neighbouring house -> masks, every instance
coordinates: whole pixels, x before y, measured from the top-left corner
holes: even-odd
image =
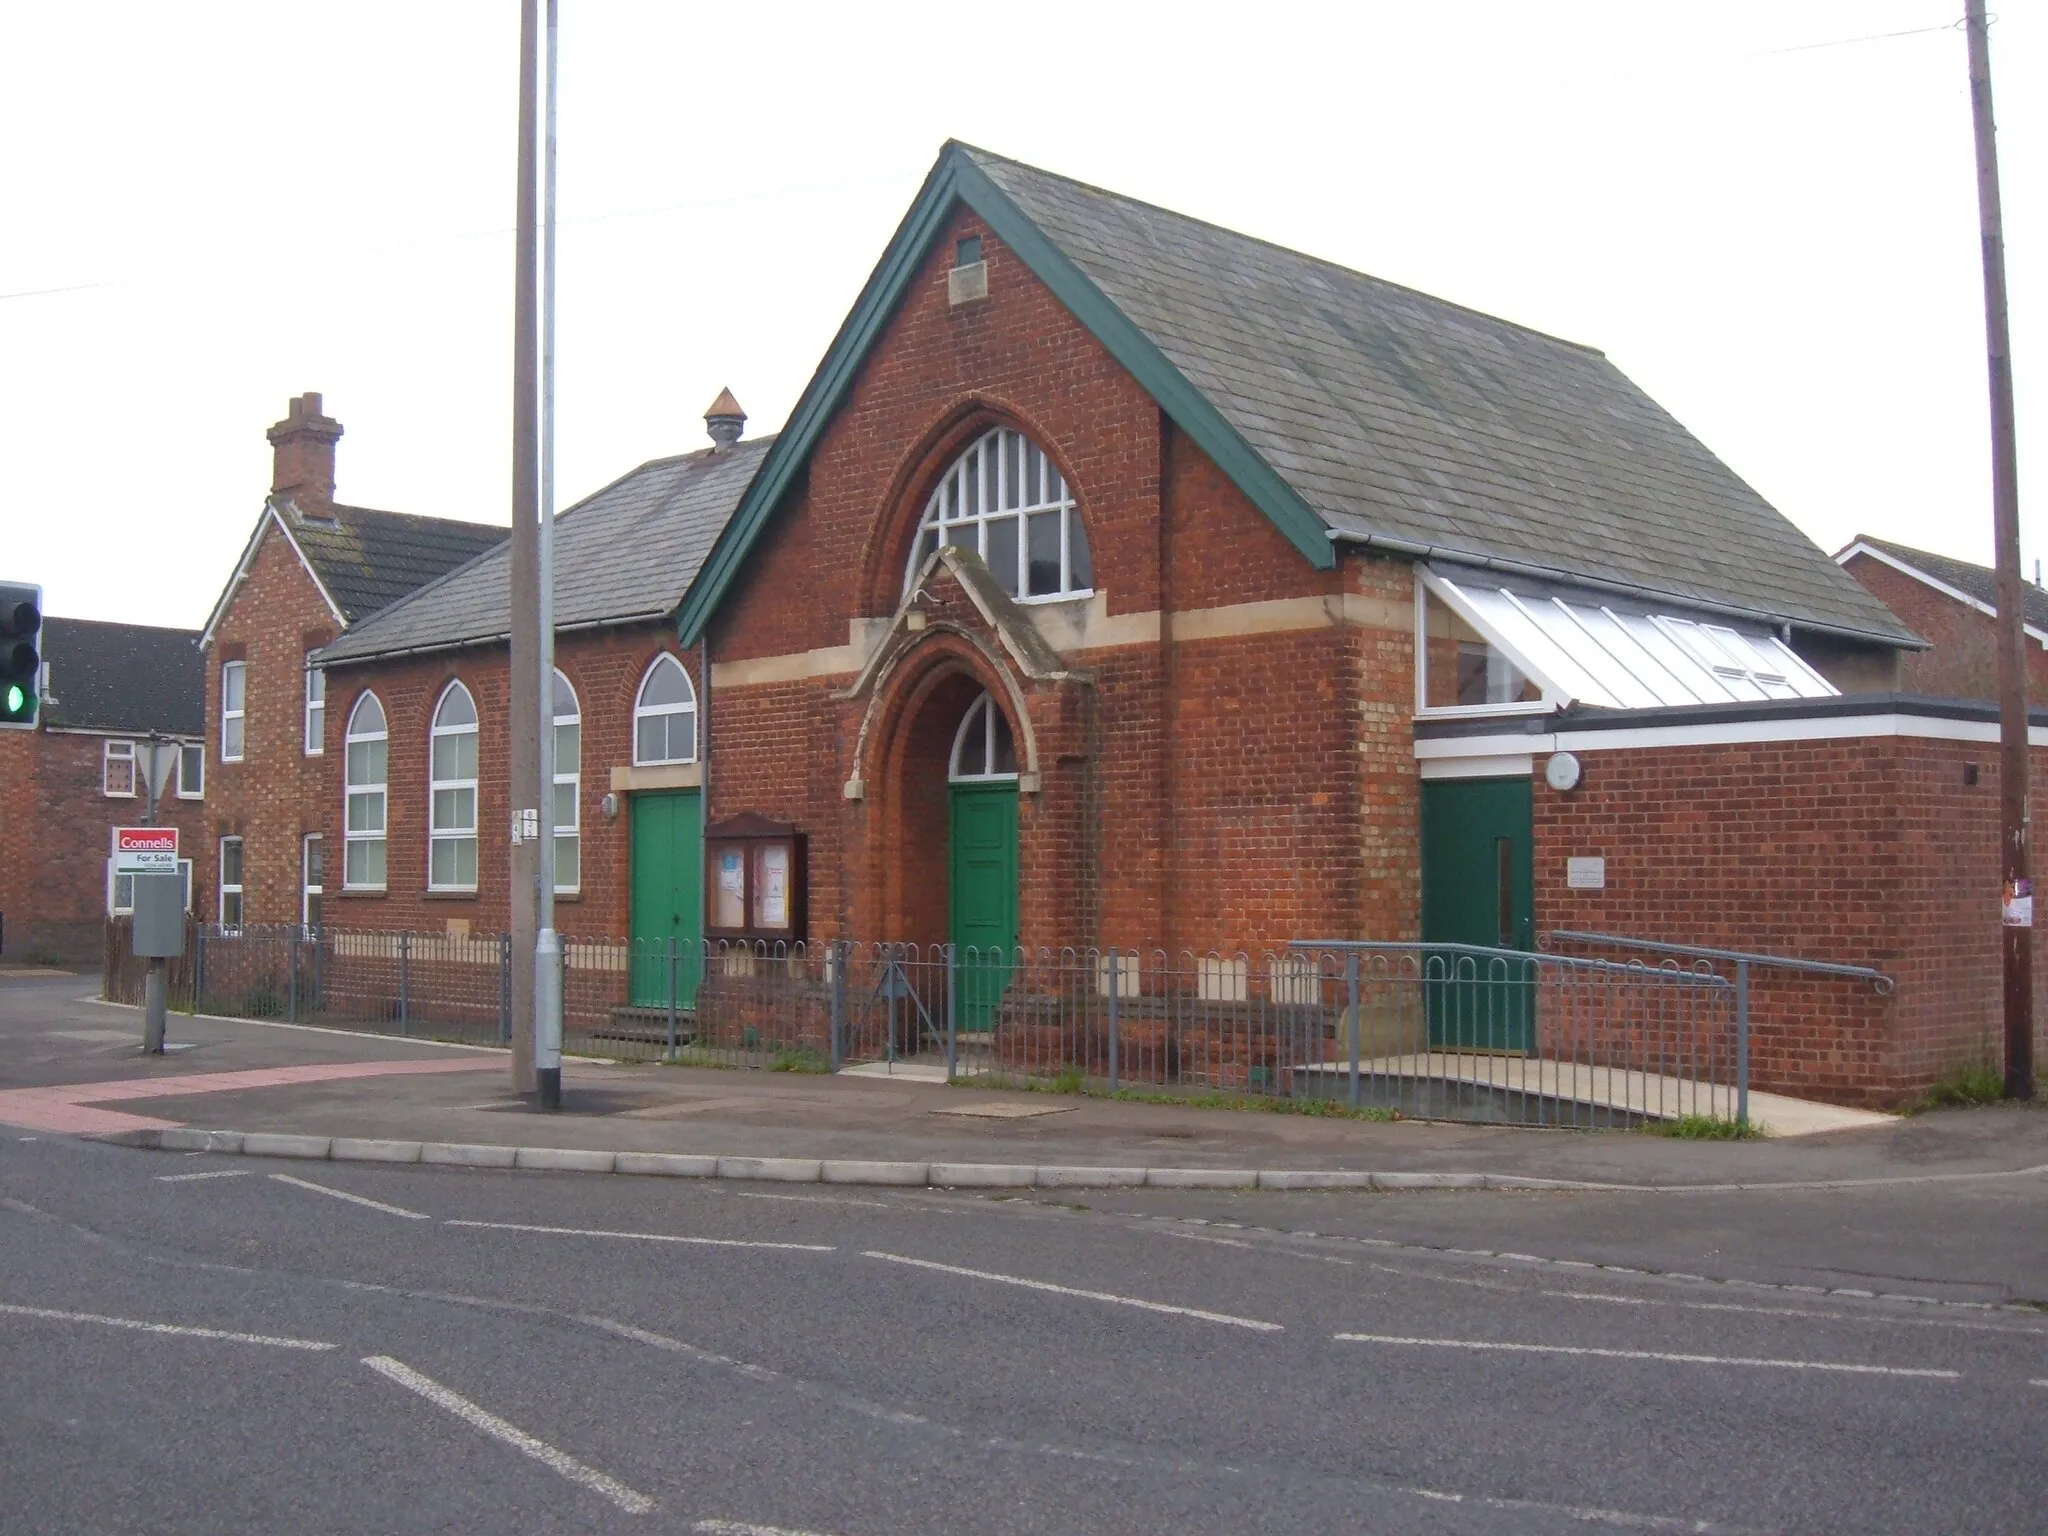
[[[1925,650],[1901,655],[1899,687],[1910,692],[1945,697],[1988,700],[1997,698],[1995,571],[1986,567],[1860,534],[1834,558],[1929,644]],[[2048,706],[2048,593],[2037,582],[2023,585],[2026,653],[2030,704]]]
[[[1757,1083],[1869,1103],[1907,1095],[1997,1035],[1996,723],[1980,705],[1899,694],[1900,667],[1928,644],[1594,350],[959,144],[947,145],[779,436],[745,443],[729,398],[712,409],[713,449],[645,465],[560,518],[557,739],[576,742],[554,809],[561,930],[594,938],[716,937],[1230,953],[1322,937],[1534,947],[1561,929],[1764,951],[1884,968],[1896,994],[1819,980],[1759,980]],[[498,548],[324,644],[312,658],[328,680],[324,760],[297,783],[299,827],[347,850],[326,881],[331,923],[492,933],[507,914],[506,551]],[[1189,967],[1224,1002],[1242,971]]]
[[[286,417],[267,430],[273,449],[273,482],[246,544],[198,639],[204,662],[204,725],[210,784],[205,831],[197,852],[205,919],[222,924],[320,922],[323,894],[330,885],[324,767],[329,740],[324,677],[307,659],[313,651],[414,590],[505,540],[506,528],[353,506],[335,502],[335,448],[343,426],[323,413],[321,395],[309,392],[290,401]]]
[[[189,906],[193,891],[193,850],[203,835],[206,776],[202,663],[195,631],[47,616],[39,640],[43,702],[36,730],[0,732],[0,922],[7,960],[93,966],[101,959],[105,918],[132,910],[132,877],[117,877],[112,870],[112,830],[145,821],[147,745],[153,741],[174,744],[178,759],[157,807],[156,822],[177,827]]]

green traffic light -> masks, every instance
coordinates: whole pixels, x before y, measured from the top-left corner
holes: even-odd
[[[26,690],[20,684],[11,684],[6,687],[5,700],[5,712],[10,715],[20,713],[24,708],[27,702]]]

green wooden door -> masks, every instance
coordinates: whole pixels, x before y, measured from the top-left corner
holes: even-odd
[[[949,792],[950,936],[958,957],[956,996],[958,1026],[962,1031],[992,1030],[1010,970],[1011,953],[1018,940],[1018,792],[1014,782],[952,784]]]
[[[632,957],[631,962],[631,999],[636,1007],[666,1007],[669,1000],[668,943],[673,938],[676,948],[676,1005],[693,1006],[701,969],[702,831],[698,790],[636,794],[631,800]]]
[[[1526,778],[1434,781],[1422,784],[1423,938],[1426,944],[1459,944],[1528,951],[1534,948],[1531,780]],[[1441,1049],[1526,1051],[1532,1047],[1535,962],[1428,950],[1425,987],[1431,1046]]]

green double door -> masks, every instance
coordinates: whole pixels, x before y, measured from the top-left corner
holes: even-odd
[[[1428,781],[1422,785],[1422,933],[1425,944],[1468,945],[1500,950],[1534,951],[1531,780],[1524,778]],[[1425,1000],[1432,1048],[1524,1052],[1533,1047],[1536,963],[1497,956],[1475,956],[1452,950],[1430,950],[1425,953]]]
[[[950,938],[957,958],[956,1001],[958,1028],[963,1031],[988,1031],[994,1027],[1018,936],[1018,791],[1015,782],[953,783],[949,790],[949,854]]]
[[[699,790],[636,794],[631,801],[631,998],[635,1007],[665,1008],[670,1001],[670,940],[675,945],[675,1002],[678,1007],[693,1006],[701,973],[702,893],[702,827]]]

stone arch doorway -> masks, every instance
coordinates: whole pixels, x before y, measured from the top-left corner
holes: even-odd
[[[939,667],[907,689],[886,754],[883,856],[887,936],[929,947],[950,943],[983,954],[1008,954],[1018,940],[1020,762],[1014,725],[1002,699],[975,673],[956,663]]]

